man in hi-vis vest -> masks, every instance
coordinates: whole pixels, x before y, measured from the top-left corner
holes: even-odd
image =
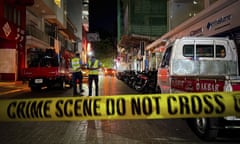
[[[82,91],[83,93],[82,84],[82,80],[83,78],[81,70],[82,64],[80,57],[80,55],[78,52],[74,55],[76,56],[71,59],[72,76],[73,92],[73,96],[80,95],[82,94],[80,94]],[[80,93],[78,93],[77,92],[77,79],[79,82],[79,91]]]
[[[88,61],[88,66],[87,64],[89,71],[88,80],[89,92],[89,96],[92,96],[92,84],[94,80],[95,86],[95,95],[98,96],[98,86],[99,76],[98,78],[99,73],[99,69],[101,66],[101,64],[98,59],[97,60],[93,54],[90,59]]]

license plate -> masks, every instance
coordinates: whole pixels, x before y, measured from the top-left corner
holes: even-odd
[[[38,84],[43,83],[43,79],[35,79],[35,83]]]

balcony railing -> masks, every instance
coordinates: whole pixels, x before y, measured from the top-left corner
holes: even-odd
[[[45,33],[39,29],[38,29],[35,27],[31,25],[27,25],[26,28],[26,34],[34,37],[49,44],[50,44],[50,36]]]

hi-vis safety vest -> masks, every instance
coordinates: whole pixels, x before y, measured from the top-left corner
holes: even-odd
[[[81,71],[80,68],[81,64],[80,66],[80,59],[78,58],[73,58],[71,61],[72,68],[73,72],[77,72]]]
[[[91,60],[88,61],[88,66],[92,68],[98,68],[99,66],[99,61],[97,60],[95,60],[93,66]],[[89,70],[89,75],[98,75],[98,69],[94,70]],[[91,67],[91,65],[92,65],[92,66]]]

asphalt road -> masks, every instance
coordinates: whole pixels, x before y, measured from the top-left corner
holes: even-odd
[[[51,122],[0,122],[0,143],[3,144],[186,144],[184,143],[195,144],[209,143],[199,139],[190,129],[186,123],[186,121],[182,119],[159,119],[155,120],[91,120]],[[15,88],[19,90],[14,92],[14,87],[4,87],[6,92],[6,88],[9,88],[10,93],[5,92],[0,98],[27,98],[50,97],[72,97],[72,89],[61,90],[55,89],[49,90],[45,89],[39,92],[31,92],[29,88],[26,87],[22,88]],[[113,95],[137,94],[134,90],[126,86],[123,82],[118,80],[114,77],[100,77],[100,87],[99,91],[101,96]],[[210,144],[221,144],[225,143],[229,144],[234,143],[240,143],[239,135],[240,131],[223,131],[217,139],[217,140]],[[85,90],[84,95],[88,95],[88,88],[86,83],[82,86]]]

